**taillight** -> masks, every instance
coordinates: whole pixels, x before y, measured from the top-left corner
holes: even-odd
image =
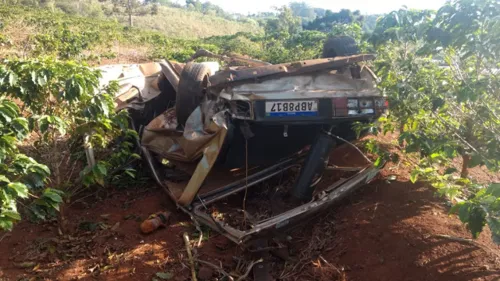
[[[388,107],[388,101],[384,98],[380,98],[370,97],[368,98],[333,98],[332,105],[334,110],[332,115],[341,117],[344,116],[369,115],[373,115],[377,113],[382,114]]]

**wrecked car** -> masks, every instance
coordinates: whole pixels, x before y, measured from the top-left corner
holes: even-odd
[[[275,65],[243,57],[224,57],[202,50],[186,63],[164,61],[157,63],[103,67],[103,82],[117,79],[122,89],[116,99],[117,110],[128,110],[131,117],[131,125],[141,137],[138,146],[153,177],[180,209],[189,214],[197,225],[203,224],[223,234],[236,243],[243,243],[256,237],[290,228],[337,202],[351,191],[373,179],[379,170],[367,161],[355,167],[343,166],[334,162],[344,156],[330,152],[336,147],[357,138],[351,126],[356,122],[368,122],[380,116],[388,107],[386,100],[376,88],[376,78],[367,63],[375,57],[344,46],[346,41],[338,40],[331,46],[325,45],[324,58],[300,61]],[[265,215],[250,213],[251,198],[247,200],[248,190],[263,188],[263,183],[283,175],[288,171],[295,171],[287,176],[287,186],[283,188],[283,181],[275,182],[264,188],[275,189],[272,194],[277,203],[270,203],[272,211],[264,210]],[[335,171],[339,175],[333,183],[321,184],[324,171]],[[201,56],[224,61],[225,67],[216,62],[193,62]],[[267,208],[259,198],[256,202],[257,209]],[[229,209],[241,215],[229,214]],[[280,210],[273,210],[278,205]]]

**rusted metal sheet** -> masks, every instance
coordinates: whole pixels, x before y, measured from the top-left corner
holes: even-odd
[[[187,185],[182,194],[178,200],[178,204],[185,206],[190,205],[193,200],[196,196],[206,178],[213,167],[219,155],[222,146],[223,146],[227,131],[226,129],[222,129],[214,138],[212,138],[208,145],[204,148],[203,155]]]
[[[161,69],[162,74],[164,75],[176,91],[177,91],[180,78],[179,79],[180,74],[179,74],[171,63],[167,61],[164,61],[160,63]]]
[[[226,85],[235,82],[239,82],[247,80],[258,79],[262,80],[281,75],[294,75],[318,71],[321,70],[338,68],[364,61],[373,60],[376,56],[367,54],[330,58],[323,59],[307,60],[289,63],[241,69],[237,70],[230,70],[222,71],[210,77],[211,86],[217,86]]]
[[[257,67],[251,68],[245,68],[236,70],[232,69],[222,71],[214,75],[210,76],[210,82],[212,86],[216,86],[233,82],[238,81],[242,81],[252,79],[256,79],[262,77],[280,73],[287,73],[287,69],[286,66],[280,65],[270,65],[268,66]]]

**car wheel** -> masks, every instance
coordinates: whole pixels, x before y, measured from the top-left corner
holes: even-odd
[[[200,103],[205,93],[208,83],[208,77],[210,74],[210,68],[204,64],[196,63],[187,63],[181,74],[176,99],[176,110],[178,126],[180,128],[184,128],[187,119]]]
[[[329,58],[339,56],[348,56],[357,54],[361,53],[358,46],[353,38],[348,36],[335,36],[330,38],[325,41],[323,48],[323,53],[322,58]]]

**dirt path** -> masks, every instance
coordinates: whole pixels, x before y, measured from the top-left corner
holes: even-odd
[[[457,218],[447,216],[447,207],[430,189],[419,184],[414,185],[402,179],[394,182],[378,180],[354,194],[340,206],[291,232],[290,258],[287,262],[275,257],[271,259],[274,276],[283,280],[500,280],[500,248],[492,243],[487,229],[475,243],[459,242],[438,235],[467,238],[471,237],[464,226]],[[173,276],[169,280],[190,280],[188,264],[181,235],[184,231],[188,232],[195,244],[197,232],[186,217],[174,211],[171,226],[147,236],[139,234],[139,222],[152,213],[172,208],[161,189],[148,188],[125,191],[118,191],[102,200],[90,199],[85,203],[74,204],[69,210],[71,235],[58,235],[56,225],[48,223],[41,225],[24,222],[20,224],[0,242],[0,280],[155,280],[168,280],[155,277],[158,272]],[[227,272],[235,272],[238,264],[252,259],[239,247],[234,245],[222,236],[206,230],[204,234],[207,238],[196,251],[197,258],[217,264],[222,263]],[[213,274],[208,280],[217,280],[217,273],[203,268],[208,275]]]

